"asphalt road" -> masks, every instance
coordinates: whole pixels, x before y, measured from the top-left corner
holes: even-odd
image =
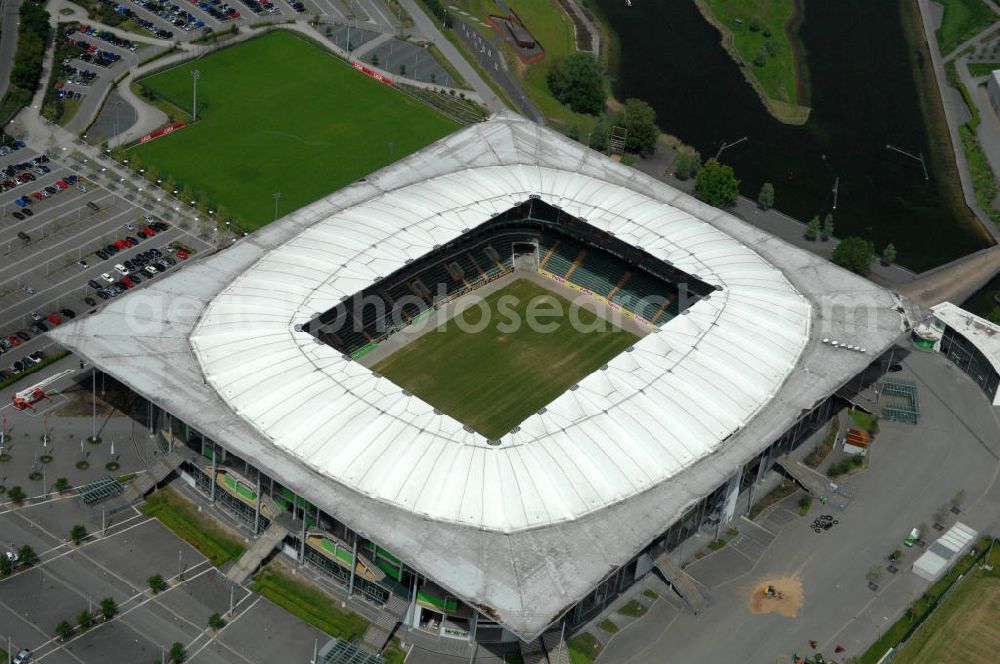
[[[53,170],[47,175],[36,175],[37,179],[0,194],[0,336],[9,336],[26,329],[33,323],[30,314],[37,311],[42,317],[66,307],[80,316],[99,307],[101,302],[86,283],[92,279],[102,283],[101,273],[115,274],[114,265],[154,246],[167,255],[164,249],[170,242],[179,241],[198,252],[210,248],[209,244],[167,221],[171,228],[105,261],[94,255],[96,250],[128,235],[134,235],[123,226],[142,218],[145,212],[139,205],[123,197],[125,189],[115,184],[116,191],[110,191],[85,175],[90,173],[89,165],[66,164],[60,159],[52,159],[48,165]],[[21,221],[12,216],[19,209],[13,200],[37,191],[78,170],[87,191],[83,192],[74,186],[28,206],[34,214]],[[32,338],[5,352],[0,359],[0,369],[8,372],[11,364],[25,355],[48,347],[50,343],[45,335],[29,334]],[[0,159],[0,167],[34,158],[40,153],[29,146]],[[99,304],[91,308],[82,299],[91,295]],[[17,238],[20,231],[28,235],[30,242]],[[85,205],[92,201],[100,208],[96,211]],[[77,264],[79,260],[87,261],[87,269]],[[179,269],[183,262],[179,261],[171,270]],[[37,292],[31,295],[26,290],[29,286]]]

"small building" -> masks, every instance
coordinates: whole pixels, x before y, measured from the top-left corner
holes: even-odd
[[[979,385],[994,406],[1000,405],[1000,395],[997,390],[1000,385],[1000,326],[967,311],[950,302],[944,302],[931,307],[933,316],[914,330],[914,341],[917,346],[938,351],[944,354],[959,368],[967,374]]]
[[[987,84],[987,91],[989,99],[995,113],[1000,117],[1000,69],[994,69],[990,75]]]
[[[972,546],[978,533],[967,525],[957,522],[935,542],[913,563],[912,570],[916,575],[932,583],[941,578],[959,558],[962,553]]]

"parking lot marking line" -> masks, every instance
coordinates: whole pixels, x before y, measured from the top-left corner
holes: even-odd
[[[188,659],[193,659],[203,650],[209,646],[214,642],[232,653],[244,661],[253,664],[253,663],[231,648],[223,642],[217,640],[220,635],[241,617],[251,610],[264,598],[257,595],[253,602],[243,611],[235,615],[229,620],[225,622],[224,626],[213,635],[202,645],[194,652],[189,655]],[[245,600],[254,595],[250,594],[241,599],[236,605],[236,607]],[[188,645],[189,650],[197,640],[197,638]],[[207,630],[204,630],[201,635],[207,634]]]
[[[69,282],[79,277],[69,277],[40,290],[36,295],[44,295],[56,289],[60,289],[61,296],[51,298],[47,301],[29,308],[34,309],[42,309],[47,305],[64,300],[67,296],[76,299],[83,299],[78,296],[72,295],[72,290],[68,293],[64,290],[59,288]],[[21,299],[0,311],[0,316],[26,301],[27,300]],[[169,234],[173,227],[163,234]],[[86,277],[86,273],[82,273],[80,277]],[[139,247],[135,247],[137,254],[140,249]],[[173,240],[164,239],[164,242],[169,242]],[[126,260],[123,256],[120,260]],[[31,337],[34,339],[39,337]],[[30,341],[25,343],[30,343]]]
[[[33,245],[39,249],[20,257],[10,267],[15,267],[19,263],[35,258],[39,255],[50,253],[54,254],[61,250],[62,246],[73,242],[74,248],[83,249],[73,241],[93,233],[95,226],[86,227],[72,235],[62,238],[55,244],[48,246],[37,244]],[[44,267],[46,263],[57,259],[51,259],[41,264],[9,276],[6,271],[0,271],[0,279],[6,280],[19,279],[27,274],[35,272]],[[101,223],[101,226],[117,224],[121,217],[129,213],[127,209],[116,213]],[[87,251],[87,257],[96,250]],[[46,236],[46,239],[54,236]],[[42,239],[35,242],[42,242]],[[84,223],[80,221],[74,223]]]
[[[58,221],[65,216],[71,215],[76,211],[81,210],[79,219],[75,223],[81,223],[97,215],[101,211],[95,212],[88,209],[85,219],[81,208],[86,206],[87,202],[101,203],[107,206],[106,198],[113,198],[112,194],[99,198],[87,198],[83,197],[66,201],[44,211],[38,212],[23,221],[10,224],[10,228],[30,233],[38,233],[44,226]],[[3,255],[8,257],[14,253],[13,248]],[[57,211],[58,213],[49,218],[47,213]],[[73,206],[63,213],[60,208]],[[29,246],[37,247],[40,240]],[[31,252],[28,256],[34,255],[41,252]],[[111,210],[115,207],[106,207],[104,210]],[[18,247],[19,252],[23,247]]]
[[[43,631],[42,628],[37,625],[32,621],[26,618],[12,608],[4,601],[0,599],[0,606],[16,617],[20,621],[27,625],[44,637],[50,636]]]

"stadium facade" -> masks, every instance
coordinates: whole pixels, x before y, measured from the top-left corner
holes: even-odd
[[[724,524],[752,505],[756,488],[779,457],[793,450],[828,420],[840,395],[884,372],[888,352],[918,316],[901,297],[660,182],[515,115],[504,114],[460,131],[231,245],[52,333],[52,337],[156,404],[165,445],[186,455],[183,475],[261,532],[273,522],[288,526],[285,549],[380,604],[399,605],[403,622],[448,636],[483,640],[532,639],[554,623],[581,624],[654,567],[673,576],[664,556],[705,525]],[[440,304],[424,287],[433,273],[456,284],[449,299],[514,269],[523,254],[534,256],[529,268],[626,314],[650,333],[500,438],[489,439],[379,376],[357,359],[395,330],[370,328],[370,319],[332,329],[358,294],[374,294],[391,309],[402,294],[411,296],[407,322]],[[694,295],[681,307],[673,290],[683,282]],[[498,228],[518,233],[507,245],[496,239]],[[644,302],[653,291],[664,295],[656,307]],[[493,238],[494,250],[481,253],[481,238]]]

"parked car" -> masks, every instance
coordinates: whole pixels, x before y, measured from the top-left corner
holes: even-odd
[[[114,283],[115,279],[111,277],[112,276],[108,273],[103,273],[100,275],[103,280],[109,283]]]
[[[120,275],[127,276],[130,272],[123,264],[119,263],[114,266],[114,268]]]
[[[87,305],[92,307],[97,305],[97,301],[92,298],[88,296],[83,299],[83,300]]]
[[[76,317],[76,315],[74,311],[67,308],[64,308],[59,311],[64,317],[68,319],[72,319]]]

